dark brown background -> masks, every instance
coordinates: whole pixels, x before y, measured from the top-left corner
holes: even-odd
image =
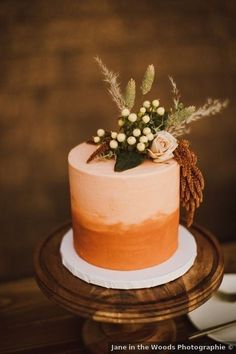
[[[33,273],[32,255],[36,242],[70,216],[67,175],[67,154],[72,147],[91,135],[100,127],[112,128],[115,124],[116,108],[106,93],[97,67],[93,60],[94,55],[99,54],[108,66],[120,72],[123,83],[132,76],[140,80],[147,65],[152,62],[157,69],[156,93],[151,98],[159,97],[163,105],[168,107],[171,102],[168,74],[174,75],[186,104],[201,105],[208,96],[223,98],[228,96],[231,101],[229,108],[222,114],[214,118],[208,118],[194,125],[191,136],[192,146],[199,155],[199,163],[206,177],[205,203],[198,212],[196,220],[217,234],[221,241],[233,240],[235,229],[235,121],[236,45],[235,41],[236,1],[232,0],[211,1],[133,0],[101,0],[97,1],[61,0],[1,0],[0,5],[0,57],[1,171],[0,175],[1,197],[0,279],[15,278]]]

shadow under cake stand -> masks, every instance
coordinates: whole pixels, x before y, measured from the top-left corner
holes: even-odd
[[[176,330],[173,318],[188,313],[204,303],[220,285],[224,272],[222,251],[216,238],[200,226],[194,225],[190,230],[194,236],[197,244],[197,256],[191,269],[181,277],[166,284],[150,288],[125,290],[109,289],[87,283],[72,275],[62,264],[60,253],[60,246],[62,238],[72,225],[68,224],[63,226],[49,236],[39,245],[35,254],[35,269],[37,282],[44,294],[57,304],[78,315],[87,318],[83,330],[83,337],[86,347],[93,353],[106,353],[108,343],[124,342],[129,343],[146,342],[174,342],[176,338]]]

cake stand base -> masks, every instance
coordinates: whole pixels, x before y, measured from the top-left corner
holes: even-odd
[[[119,345],[123,342],[127,346],[131,346],[139,343],[148,344],[151,342],[156,343],[164,342],[169,343],[176,341],[176,329],[174,321],[172,320],[161,321],[161,323],[139,324],[126,324],[114,325],[87,320],[85,323],[83,330],[83,335],[84,343],[89,352],[93,354],[107,353],[111,351],[112,346]],[[124,350],[121,352],[126,353],[130,352],[135,353],[135,350]]]
[[[88,283],[74,276],[63,266],[60,253],[61,240],[72,225],[65,225],[42,241],[35,254],[35,268],[37,281],[41,289],[50,300],[78,315],[87,318],[83,332],[84,342],[91,353],[101,354],[109,353],[109,345],[113,343],[147,343],[151,341],[156,343],[165,342],[170,343],[178,339],[173,320],[176,317],[187,313],[195,309],[207,301],[220,285],[224,271],[222,251],[216,238],[206,230],[196,225],[192,226],[190,231],[194,236],[197,246],[197,256],[193,265],[186,273],[177,279],[165,284],[145,289],[110,289]],[[133,354],[141,351],[132,350]]]

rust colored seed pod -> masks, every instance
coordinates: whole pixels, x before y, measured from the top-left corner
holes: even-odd
[[[181,205],[185,208],[186,212],[186,224],[188,227],[192,225],[196,208],[198,208],[203,199],[204,179],[202,173],[196,165],[197,161],[197,157],[192,150],[189,149],[190,144],[188,140],[183,139],[179,141],[178,146],[174,152],[174,156],[176,160],[180,166],[180,195]]]

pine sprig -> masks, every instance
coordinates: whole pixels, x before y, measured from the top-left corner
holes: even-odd
[[[152,64],[148,66],[144,75],[144,77],[141,86],[141,90],[143,94],[144,95],[148,93],[151,90],[155,75],[155,71],[154,64],[153,66]]]
[[[107,68],[99,57],[94,57],[95,60],[99,66],[104,77],[104,81],[108,83],[110,86],[108,90],[113,100],[116,104],[119,109],[120,110],[121,110],[126,107],[125,106],[124,99],[121,93],[120,89],[120,85],[118,81],[118,74],[111,71]]]
[[[124,102],[126,107],[130,109],[132,109],[134,105],[135,101],[136,91],[136,85],[135,81],[131,78],[127,84],[124,96]]]

